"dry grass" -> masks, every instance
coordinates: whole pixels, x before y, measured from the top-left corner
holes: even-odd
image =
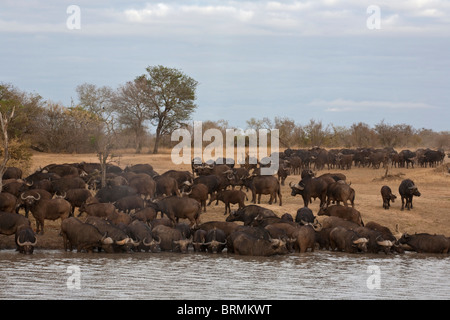
[[[412,169],[398,168],[389,169],[390,179],[381,179],[385,173],[385,169],[353,168],[349,170],[331,170],[331,172],[341,172],[347,176],[347,180],[356,191],[355,208],[360,211],[364,222],[375,221],[388,227],[393,231],[398,223],[400,232],[422,232],[450,235],[450,177],[445,171],[434,168],[416,168]],[[150,163],[156,171],[161,173],[169,169],[190,170],[190,164],[176,166],[172,164],[169,150],[163,150],[161,154],[138,154],[123,152],[117,159],[122,168],[128,165],[143,163]],[[276,204],[268,205],[268,196],[262,196],[261,205],[271,209],[279,215],[289,213],[295,217],[296,210],[304,205],[300,196],[292,197],[289,182],[297,183],[301,177],[296,175],[286,178],[286,185],[282,187],[283,207]],[[95,154],[56,154],[34,153],[32,160],[31,171],[51,163],[90,162],[97,162],[98,160]],[[401,202],[398,193],[398,187],[401,181],[406,178],[412,179],[418,187],[422,195],[421,197],[415,197],[413,201],[414,208],[410,211],[401,211]],[[38,237],[38,247],[57,248],[62,248],[62,238],[58,235],[60,221],[46,221],[46,234]],[[212,205],[207,208],[207,212],[202,214],[201,221],[224,220],[224,204],[220,202],[218,206]],[[389,185],[398,198],[389,210],[383,210],[380,190],[383,185]],[[14,247],[13,237],[0,236],[0,248],[9,247]],[[320,202],[316,199],[310,206],[314,213],[318,212]],[[319,175],[329,171],[324,170],[317,173]],[[30,219],[34,227],[34,220],[30,214]],[[238,206],[232,205],[232,210]]]

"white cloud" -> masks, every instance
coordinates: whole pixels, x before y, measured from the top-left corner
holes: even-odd
[[[283,0],[271,1],[239,1],[231,0],[191,1],[149,2],[143,5],[120,2],[113,4],[103,2],[99,5],[93,5],[86,0],[80,0],[76,2],[81,8],[82,28],[94,34],[101,34],[106,26],[110,34],[141,34],[143,30],[139,25],[158,24],[163,28],[153,30],[171,32],[181,34],[198,33],[199,29],[212,33],[236,33],[240,35],[269,34],[282,35],[315,36],[367,35],[366,19],[369,17],[365,10],[373,1],[350,0],[346,1],[336,0],[323,0],[287,1]],[[416,1],[406,0],[401,1],[379,0],[376,4],[381,10],[381,30],[370,34],[408,35],[427,34],[450,35],[450,2],[442,0],[420,0]],[[67,16],[59,1],[53,0],[42,2],[36,0],[34,6],[28,7],[25,0],[17,0],[6,4],[0,13],[0,33],[11,32],[29,33],[38,30],[45,32],[65,32],[64,23]],[[151,34],[151,30],[146,30]]]
[[[336,99],[331,101],[319,100],[314,100],[307,105],[311,107],[321,108],[325,108],[325,111],[330,112],[337,112],[360,111],[365,111],[377,109],[396,110],[403,109],[407,110],[408,109],[435,109],[436,107],[425,103],[419,102],[406,102],[383,101],[369,100],[357,101],[342,99]]]

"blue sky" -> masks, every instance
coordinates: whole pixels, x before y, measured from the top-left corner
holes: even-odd
[[[44,98],[70,105],[71,99],[77,101],[76,86],[85,82],[116,87],[144,73],[147,66],[162,65],[180,69],[199,82],[197,103],[198,108],[192,120],[228,120],[230,126],[245,128],[247,119],[269,117],[290,117],[300,124],[307,124],[311,118],[325,123],[349,127],[352,123],[363,122],[373,125],[383,120],[389,124],[404,123],[440,131],[450,131],[450,1],[437,0],[401,1],[321,0],[295,1],[120,1],[2,0],[0,7],[0,38],[2,45],[0,53],[0,82],[12,83],[22,90],[41,94]],[[80,7],[80,29],[71,30],[66,26],[69,4]],[[376,17],[367,8],[374,5],[379,8],[380,29],[368,29],[367,21]]]

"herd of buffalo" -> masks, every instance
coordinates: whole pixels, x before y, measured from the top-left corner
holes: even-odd
[[[434,166],[443,161],[443,151],[418,150],[411,155],[406,152],[395,153],[387,149],[378,150],[364,149],[359,150],[343,149],[338,152],[316,148],[308,150],[287,150],[279,154],[279,168],[277,176],[259,175],[261,164],[247,157],[246,162],[238,167],[226,159],[203,163],[197,159],[192,160],[192,171],[169,170],[159,175],[150,164],[139,164],[122,168],[108,164],[106,186],[101,187],[100,163],[51,164],[24,178],[19,168],[9,167],[3,177],[3,188],[0,194],[0,234],[14,235],[18,252],[32,254],[39,235],[45,233],[45,220],[61,220],[61,239],[65,250],[118,252],[137,251],[163,251],[186,252],[190,250],[220,253],[225,249],[230,253],[265,256],[320,249],[335,250],[353,253],[362,252],[402,253],[406,250],[431,253],[449,253],[450,239],[444,235],[418,234],[394,234],[386,227],[374,222],[364,222],[359,211],[354,208],[355,191],[346,181],[346,176],[341,173],[327,173],[317,177],[311,169],[321,170],[327,164],[329,168],[350,169],[352,165],[378,167],[384,165],[413,165]],[[301,174],[300,182],[289,185],[292,196],[300,195],[304,205],[293,215],[287,213],[280,217],[270,209],[260,206],[261,195],[270,195],[269,203],[282,206],[281,189],[288,174]],[[418,187],[409,179],[404,179],[398,187],[403,209],[413,210],[413,196],[421,196]],[[213,201],[224,203],[225,221],[200,222],[200,216]],[[389,186],[382,186],[380,205],[386,210],[396,198]],[[320,222],[308,206],[317,197],[320,201],[320,211],[316,214],[328,216]],[[36,223],[34,231],[28,218],[30,211]],[[237,204],[239,209],[232,211],[230,204]],[[243,189],[250,193],[251,200]]]

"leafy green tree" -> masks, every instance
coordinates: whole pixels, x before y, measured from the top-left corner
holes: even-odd
[[[176,129],[187,126],[187,122],[197,106],[194,102],[196,98],[196,90],[198,82],[177,69],[160,66],[150,66],[145,70],[148,72],[140,77],[146,79],[153,92],[150,103],[151,118],[151,122],[156,128],[155,141],[153,153],[158,153],[158,148],[161,137],[165,135],[169,135]]]

